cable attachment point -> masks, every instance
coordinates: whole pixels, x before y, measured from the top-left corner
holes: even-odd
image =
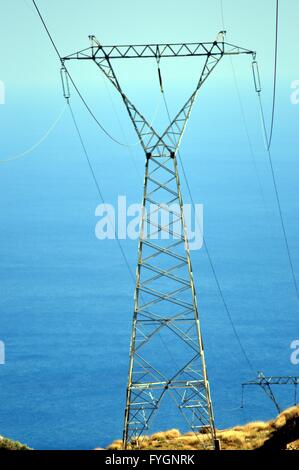
[[[226,38],[227,31],[223,31],[225,30],[219,32],[216,38],[216,45],[218,42],[223,43],[225,42],[225,36]]]
[[[253,57],[252,68],[254,81],[255,89],[258,94],[261,93],[262,89],[261,87],[261,83],[259,71],[258,64],[256,60],[256,56],[254,53]]]
[[[100,43],[97,38],[93,35],[89,35],[89,39],[93,48],[95,46],[99,47],[102,47]]]
[[[98,40],[94,35],[89,35],[89,39],[91,43],[92,53],[93,57],[95,56],[98,50],[102,48],[102,46]]]
[[[68,101],[69,101],[70,97],[70,91],[68,77],[68,73],[66,67],[65,67],[63,62],[62,61],[62,66],[60,72],[61,76],[62,86],[64,98]]]

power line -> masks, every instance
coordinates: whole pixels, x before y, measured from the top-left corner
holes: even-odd
[[[224,295],[216,269],[205,238],[202,232],[203,244],[204,248],[206,252],[207,256],[215,281],[219,294],[230,323],[233,331],[246,362],[249,368],[254,372],[254,368],[250,359],[243,345],[235,325],[229,308]],[[180,151],[178,149],[178,155],[183,174],[184,179],[189,195],[195,216],[196,216],[195,204],[190,186],[184,166]],[[165,93],[162,85],[161,87],[161,93],[163,94],[163,98],[166,110],[170,124],[172,123],[171,117]],[[159,76],[162,77],[161,70]],[[160,83],[162,82],[162,78],[160,78]]]
[[[264,208],[266,213],[268,212],[266,206],[265,198],[262,184],[260,176],[258,170],[257,166],[256,157],[247,122],[246,117],[245,110],[241,95],[236,72],[233,61],[231,57],[229,57],[231,67],[232,71],[233,79],[239,104],[240,110],[241,115],[245,133],[247,139],[249,151],[252,161],[260,193]],[[226,30],[223,0],[220,0],[220,4],[221,16],[223,30]]]
[[[233,76],[234,83],[238,100],[244,129],[248,144],[249,151],[253,165],[261,198],[264,208],[265,214],[269,215],[266,204],[264,192],[262,183],[257,164],[256,157],[247,122],[245,110],[238,82],[236,71],[231,57],[229,57],[230,62]]]
[[[61,56],[52,36],[40,11],[35,1],[36,0],[32,0],[35,8],[49,38],[59,59],[65,70],[73,86],[86,108],[103,132],[112,140],[122,146],[126,147],[130,147],[129,145],[123,144],[115,139],[105,129],[98,120],[87,103],[80,91],[71,75],[65,66]],[[91,162],[89,155],[77,122],[68,98],[67,101],[73,122],[76,130],[85,156],[93,179],[100,197],[101,201],[105,204],[102,192]],[[120,251],[129,272],[130,276],[135,284],[135,278],[130,266],[128,260],[124,251],[121,245],[116,233],[115,234],[115,239],[117,242]]]
[[[279,21],[279,0],[276,0],[276,25],[275,30],[276,28],[275,37],[275,45],[274,64],[273,85],[273,92],[272,109],[272,113],[270,130],[268,142],[268,151],[271,147],[274,127],[275,113],[276,99],[277,79],[277,75],[278,53],[278,43]]]
[[[97,178],[93,167],[91,161],[88,151],[83,139],[82,134],[80,130],[71,105],[68,99],[68,105],[73,123],[75,128],[85,156],[89,168],[100,198],[103,204],[105,204],[104,197]],[[122,256],[124,260],[129,273],[134,283],[135,283],[135,278],[132,271],[129,263],[123,248],[121,245],[120,241],[116,234],[114,224],[111,222],[112,227],[114,231],[115,239],[117,243]]]
[[[65,63],[64,66],[67,72],[69,78],[73,86],[84,105],[87,110],[95,122],[104,134],[115,143],[123,147],[127,147],[130,146],[119,141],[110,134],[103,126],[99,121],[83,96],[75,82],[69,71],[65,66]]]
[[[85,144],[73,111],[70,103],[68,98],[67,101],[73,122],[76,130],[85,156],[93,179],[100,197],[101,201],[105,204],[102,192],[98,181],[95,173]],[[90,109],[76,85],[74,81],[67,70],[64,65],[65,70],[66,70],[71,82],[78,94],[81,99],[100,127],[106,134],[109,137],[113,140],[118,143],[103,127],[99,122]],[[35,0],[32,0],[36,10],[40,18],[50,40],[62,64],[63,62],[60,54],[51,35],[36,3]],[[130,275],[135,284],[135,278],[130,267],[128,260],[124,251],[121,245],[116,233],[115,234],[115,238],[122,256],[124,260]]]
[[[255,370],[242,342],[237,330],[229,308],[224,295],[216,269],[205,238],[203,236],[203,243],[208,259],[216,284],[217,288],[228,318],[238,343],[245,359],[250,369],[253,371]],[[183,173],[184,178],[192,205],[194,211],[195,213],[195,205],[191,190],[182,160],[180,153],[179,158]]]
[[[221,17],[223,30],[227,29],[225,27],[224,13],[224,9],[223,0],[220,0],[220,5]]]
[[[66,106],[64,106],[59,114],[55,120],[51,125],[49,128],[38,141],[29,148],[26,150],[18,154],[8,158],[0,160],[0,164],[3,164],[11,162],[22,158],[27,155],[31,153],[39,147],[49,136],[62,118],[65,112]]]
[[[49,30],[43,17],[35,1],[36,0],[32,0],[34,6],[41,21],[48,36],[57,55],[61,63],[65,69],[78,95],[89,113],[98,126],[104,134],[114,142],[121,146],[128,146],[119,141],[111,135],[99,121],[84,98],[71,75],[67,69],[64,63],[61,55]]]
[[[284,219],[280,197],[273,162],[271,150],[271,144],[273,131],[275,108],[276,89],[277,77],[277,57],[278,35],[278,20],[279,16],[278,11],[278,0],[277,3],[276,26],[275,56],[274,79],[274,84],[272,121],[270,131],[270,135],[268,135],[267,131],[265,115],[261,95],[261,89],[260,78],[258,70],[257,62],[255,62],[257,69],[253,68],[254,78],[261,118],[262,128],[265,143],[265,147],[269,162],[270,169],[279,216],[282,230],[289,264],[291,272],[291,275],[298,301],[299,299],[299,289],[297,281],[288,238]]]
[[[275,58],[274,63],[273,86],[272,115],[271,120],[270,133],[268,137],[265,115],[261,97],[261,87],[256,85],[259,85],[260,77],[258,76],[258,82],[255,83],[257,92],[262,124],[262,128],[265,142],[265,146],[268,157],[270,169],[279,215],[281,225],[284,239],[293,282],[298,300],[299,298],[299,290],[298,286],[293,262],[285,225],[277,182],[272,158],[271,149],[275,117],[276,94],[277,86],[277,73],[278,53],[279,19],[279,0],[276,0],[276,22],[275,27],[276,31],[275,38]],[[223,0],[220,0],[221,12],[223,26],[225,29],[224,13]],[[244,115],[244,123],[246,126],[245,114]],[[247,129],[247,133],[249,137],[249,133]]]
[[[57,47],[46,24],[40,11],[35,1],[36,0],[32,0],[34,6],[41,21],[49,38],[56,53],[60,61],[62,61],[62,59]]]
[[[229,56],[230,63],[233,77],[233,80],[239,104],[240,112],[248,145],[249,153],[250,154],[257,182],[262,203],[264,208],[265,215],[269,220],[269,211],[266,202],[261,178],[259,172],[257,164],[256,156],[247,121],[246,116],[244,104],[243,102],[236,72],[232,58]],[[226,30],[224,7],[223,0],[220,0],[221,19],[222,23],[223,30]],[[270,231],[270,224],[269,229]]]
[[[267,145],[266,150],[268,157],[271,175],[277,204],[283,235],[285,243],[286,250],[291,271],[292,278],[297,297],[299,300],[299,290],[296,277],[295,270],[293,262],[285,224],[278,188],[273,162],[271,150]],[[269,142],[267,132],[265,120],[265,116],[260,93],[258,93],[258,98],[260,109],[261,114],[262,126],[266,142]]]
[[[274,62],[273,83],[272,104],[271,119],[270,126],[269,137],[266,144],[268,151],[271,147],[272,142],[275,120],[276,101],[277,87],[277,79],[278,57],[279,21],[279,0],[276,0],[275,17],[275,34],[274,57]],[[220,0],[221,19],[222,21],[223,29],[225,29],[224,3],[223,0]]]

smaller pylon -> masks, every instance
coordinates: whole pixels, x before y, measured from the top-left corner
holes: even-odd
[[[297,388],[299,384],[299,376],[264,376],[263,372],[259,372],[257,379],[242,383],[242,402],[241,406],[244,407],[244,391],[245,387],[250,386],[258,386],[262,388],[262,389],[274,404],[275,407],[280,414],[282,410],[275,395],[273,391],[272,386],[277,385],[290,385],[294,386],[294,404],[297,405]]]

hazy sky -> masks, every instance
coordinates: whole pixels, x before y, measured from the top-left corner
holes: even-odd
[[[186,0],[182,2],[166,0],[153,0],[146,2],[139,0],[113,0],[109,1],[93,0],[36,0],[60,52],[64,56],[89,46],[88,35],[95,34],[103,44],[114,44],[213,41],[219,31],[223,29],[220,0]],[[63,102],[58,59],[38,17],[31,0],[1,0],[0,33],[0,78],[6,85],[6,106],[0,106],[3,137],[18,125],[24,135],[28,136],[26,128],[29,115],[36,111],[42,129],[46,128],[50,121],[55,119]],[[224,18],[228,42],[257,51],[263,86],[263,99],[265,104],[267,123],[270,119],[274,54],[275,22],[275,0],[223,0]],[[277,125],[283,124],[287,120],[293,128],[298,115],[298,106],[290,105],[291,83],[299,79],[299,0],[280,0],[280,13],[277,109],[287,108],[288,116],[277,112]],[[160,95],[155,61],[128,61],[119,61],[115,67],[120,67],[120,81],[125,91],[135,104],[143,110],[146,116],[153,117]],[[193,90],[200,73],[199,59],[190,58],[176,60],[162,61],[163,78],[172,113],[176,112]],[[106,86],[93,63],[71,63],[70,68],[82,92],[94,110],[108,126],[114,127],[109,121],[112,114]],[[235,94],[232,87],[234,82],[229,58],[225,57],[205,86],[206,92],[201,95],[201,99],[208,99],[201,109],[215,117],[215,110],[231,111],[231,102]],[[241,94],[245,100],[246,112],[253,123],[260,127],[253,85],[250,56],[235,56],[233,60]],[[120,113],[125,113],[124,107],[114,91],[115,106]],[[120,121],[129,125],[127,117],[120,115]],[[37,135],[41,132],[35,123]],[[85,111],[81,116],[88,117]],[[51,117],[45,116],[50,111]]]
[[[89,46],[88,35],[94,34],[105,44],[118,43],[193,42],[214,40],[218,31],[223,29],[221,15],[220,0],[185,0],[181,2],[170,0],[152,0],[148,2],[137,0],[113,0],[109,1],[93,0],[36,0],[44,16],[63,56]],[[1,59],[0,80],[29,84],[39,82],[49,83],[56,80],[57,60],[30,0],[1,0],[0,37],[0,51]],[[258,51],[260,65],[265,78],[270,77],[272,72],[275,10],[275,0],[223,0],[225,20],[225,26],[228,32],[227,41]],[[298,34],[299,0],[282,0],[280,10],[280,25],[279,70],[281,78],[285,77],[289,80],[295,80],[299,75],[299,42]]]

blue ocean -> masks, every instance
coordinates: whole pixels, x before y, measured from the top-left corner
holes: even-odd
[[[35,449],[91,449],[105,446],[122,435],[133,303],[134,286],[115,240],[97,240],[95,233],[96,219],[95,212],[100,200],[67,109],[58,124],[45,141],[29,154],[0,166],[0,307],[1,311],[0,340],[5,343],[6,363],[0,366],[0,434],[20,441]],[[259,370],[268,375],[298,375],[299,368],[291,363],[291,342],[298,338],[298,305],[283,237],[267,155],[265,151],[258,107],[252,84],[244,84],[243,99],[252,148],[250,147],[232,80],[219,86],[216,78],[200,95],[183,140],[181,153],[194,201],[204,205],[204,233],[223,292],[242,343],[254,367],[254,371],[250,370],[243,356],[222,303],[206,254],[203,249],[191,252],[209,377],[217,427],[224,428],[250,421],[272,419],[277,413],[273,404],[260,389],[252,387],[245,393],[245,407],[241,408],[241,383],[254,378]],[[99,131],[78,99],[74,95],[74,109],[106,202],[116,206],[118,195],[125,195],[129,203],[140,203],[142,196],[144,157],[137,144],[129,149],[115,144]],[[294,268],[299,277],[298,120],[299,106],[292,105],[290,99],[290,83],[286,80],[280,84],[272,156]],[[8,88],[6,105],[0,107],[3,132],[1,150],[1,160],[24,151],[39,140],[65,106],[59,90],[40,88],[16,97]],[[116,118],[106,93],[101,86],[101,91],[92,90],[89,97],[97,115],[120,141],[137,142],[124,111]],[[174,428],[187,430],[176,410],[161,407],[152,425],[151,432]],[[137,240],[122,240],[121,243],[134,273],[137,257]],[[282,408],[294,404],[293,388],[277,387],[277,396]],[[139,89],[136,103],[152,112],[150,97]],[[173,114],[182,100],[178,90],[169,103]],[[271,95],[270,82],[265,98],[268,123]],[[186,184],[182,181],[183,202],[189,202]],[[118,111],[122,102],[114,101]]]

